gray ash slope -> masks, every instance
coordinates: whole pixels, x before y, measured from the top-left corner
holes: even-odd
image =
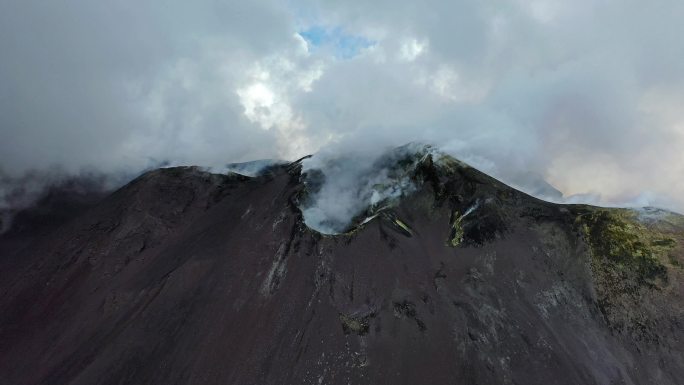
[[[259,177],[208,174],[195,168],[160,169],[146,174],[40,235],[11,232],[0,237],[0,384],[600,384],[679,384],[684,376],[684,308],[683,269],[684,219],[676,214],[654,210],[640,211],[550,204],[527,196],[453,159],[426,156],[410,174],[420,188],[378,212],[363,226],[361,217],[348,233],[330,237],[307,228],[297,204],[307,195],[299,163],[273,167]]]

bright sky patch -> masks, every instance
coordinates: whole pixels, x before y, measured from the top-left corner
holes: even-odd
[[[374,46],[376,42],[361,36],[349,34],[339,27],[331,28],[327,28],[320,26],[315,26],[298,33],[306,41],[309,46],[310,50],[324,48],[328,48],[333,50],[335,56],[342,59],[350,59],[360,54],[365,49]]]

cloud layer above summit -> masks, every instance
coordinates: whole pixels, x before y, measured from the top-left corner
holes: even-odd
[[[635,202],[684,209],[684,56],[684,2],[673,0],[654,2],[595,0],[424,1],[420,2],[372,1],[196,1],[99,2],[70,0],[43,2],[6,0],[0,4],[0,175],[20,176],[30,170],[46,170],[56,166],[68,173],[85,169],[111,172],[138,170],[165,162],[212,166],[263,158],[294,159],[312,152],[371,151],[412,141],[428,142],[512,184],[518,176],[530,172],[539,174],[567,195],[598,196],[601,203]]]

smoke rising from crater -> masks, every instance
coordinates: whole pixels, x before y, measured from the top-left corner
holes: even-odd
[[[529,175],[538,176],[577,201],[607,204],[657,205],[684,211],[684,112],[684,46],[680,41],[684,31],[684,2],[667,0],[652,4],[634,1],[481,1],[375,2],[265,1],[135,2],[129,1],[101,4],[80,0],[43,3],[10,0],[0,3],[0,171],[13,178],[58,167],[70,175],[89,170],[107,173],[133,173],[164,162],[220,167],[229,163],[267,158],[291,160],[316,151],[340,154],[353,150],[360,160],[373,161],[379,150],[415,141],[431,144],[507,182],[534,191]]]
[[[411,177],[411,172],[425,155],[432,153],[434,149],[415,143],[411,143],[400,148],[390,149],[381,149],[376,153],[350,151],[343,154],[323,152],[303,161],[303,180],[307,188],[307,195],[301,205],[304,220],[309,227],[324,234],[338,234],[347,231],[355,218],[361,215],[370,216],[369,209],[380,208],[414,192],[417,187]]]

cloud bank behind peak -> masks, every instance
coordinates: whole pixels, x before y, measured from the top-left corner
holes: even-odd
[[[514,185],[519,175],[538,174],[567,195],[605,204],[639,203],[684,210],[684,112],[684,46],[679,41],[684,32],[684,2],[665,0],[652,5],[630,0],[617,3],[604,0],[566,2],[547,0],[388,2],[256,1],[140,2],[124,1],[104,4],[75,0],[44,3],[8,0],[0,5],[0,172],[15,177],[56,166],[73,174],[89,168],[102,172],[129,172],[165,162],[219,166],[229,163],[266,158],[293,159],[313,152],[372,151],[413,141],[428,142]]]

